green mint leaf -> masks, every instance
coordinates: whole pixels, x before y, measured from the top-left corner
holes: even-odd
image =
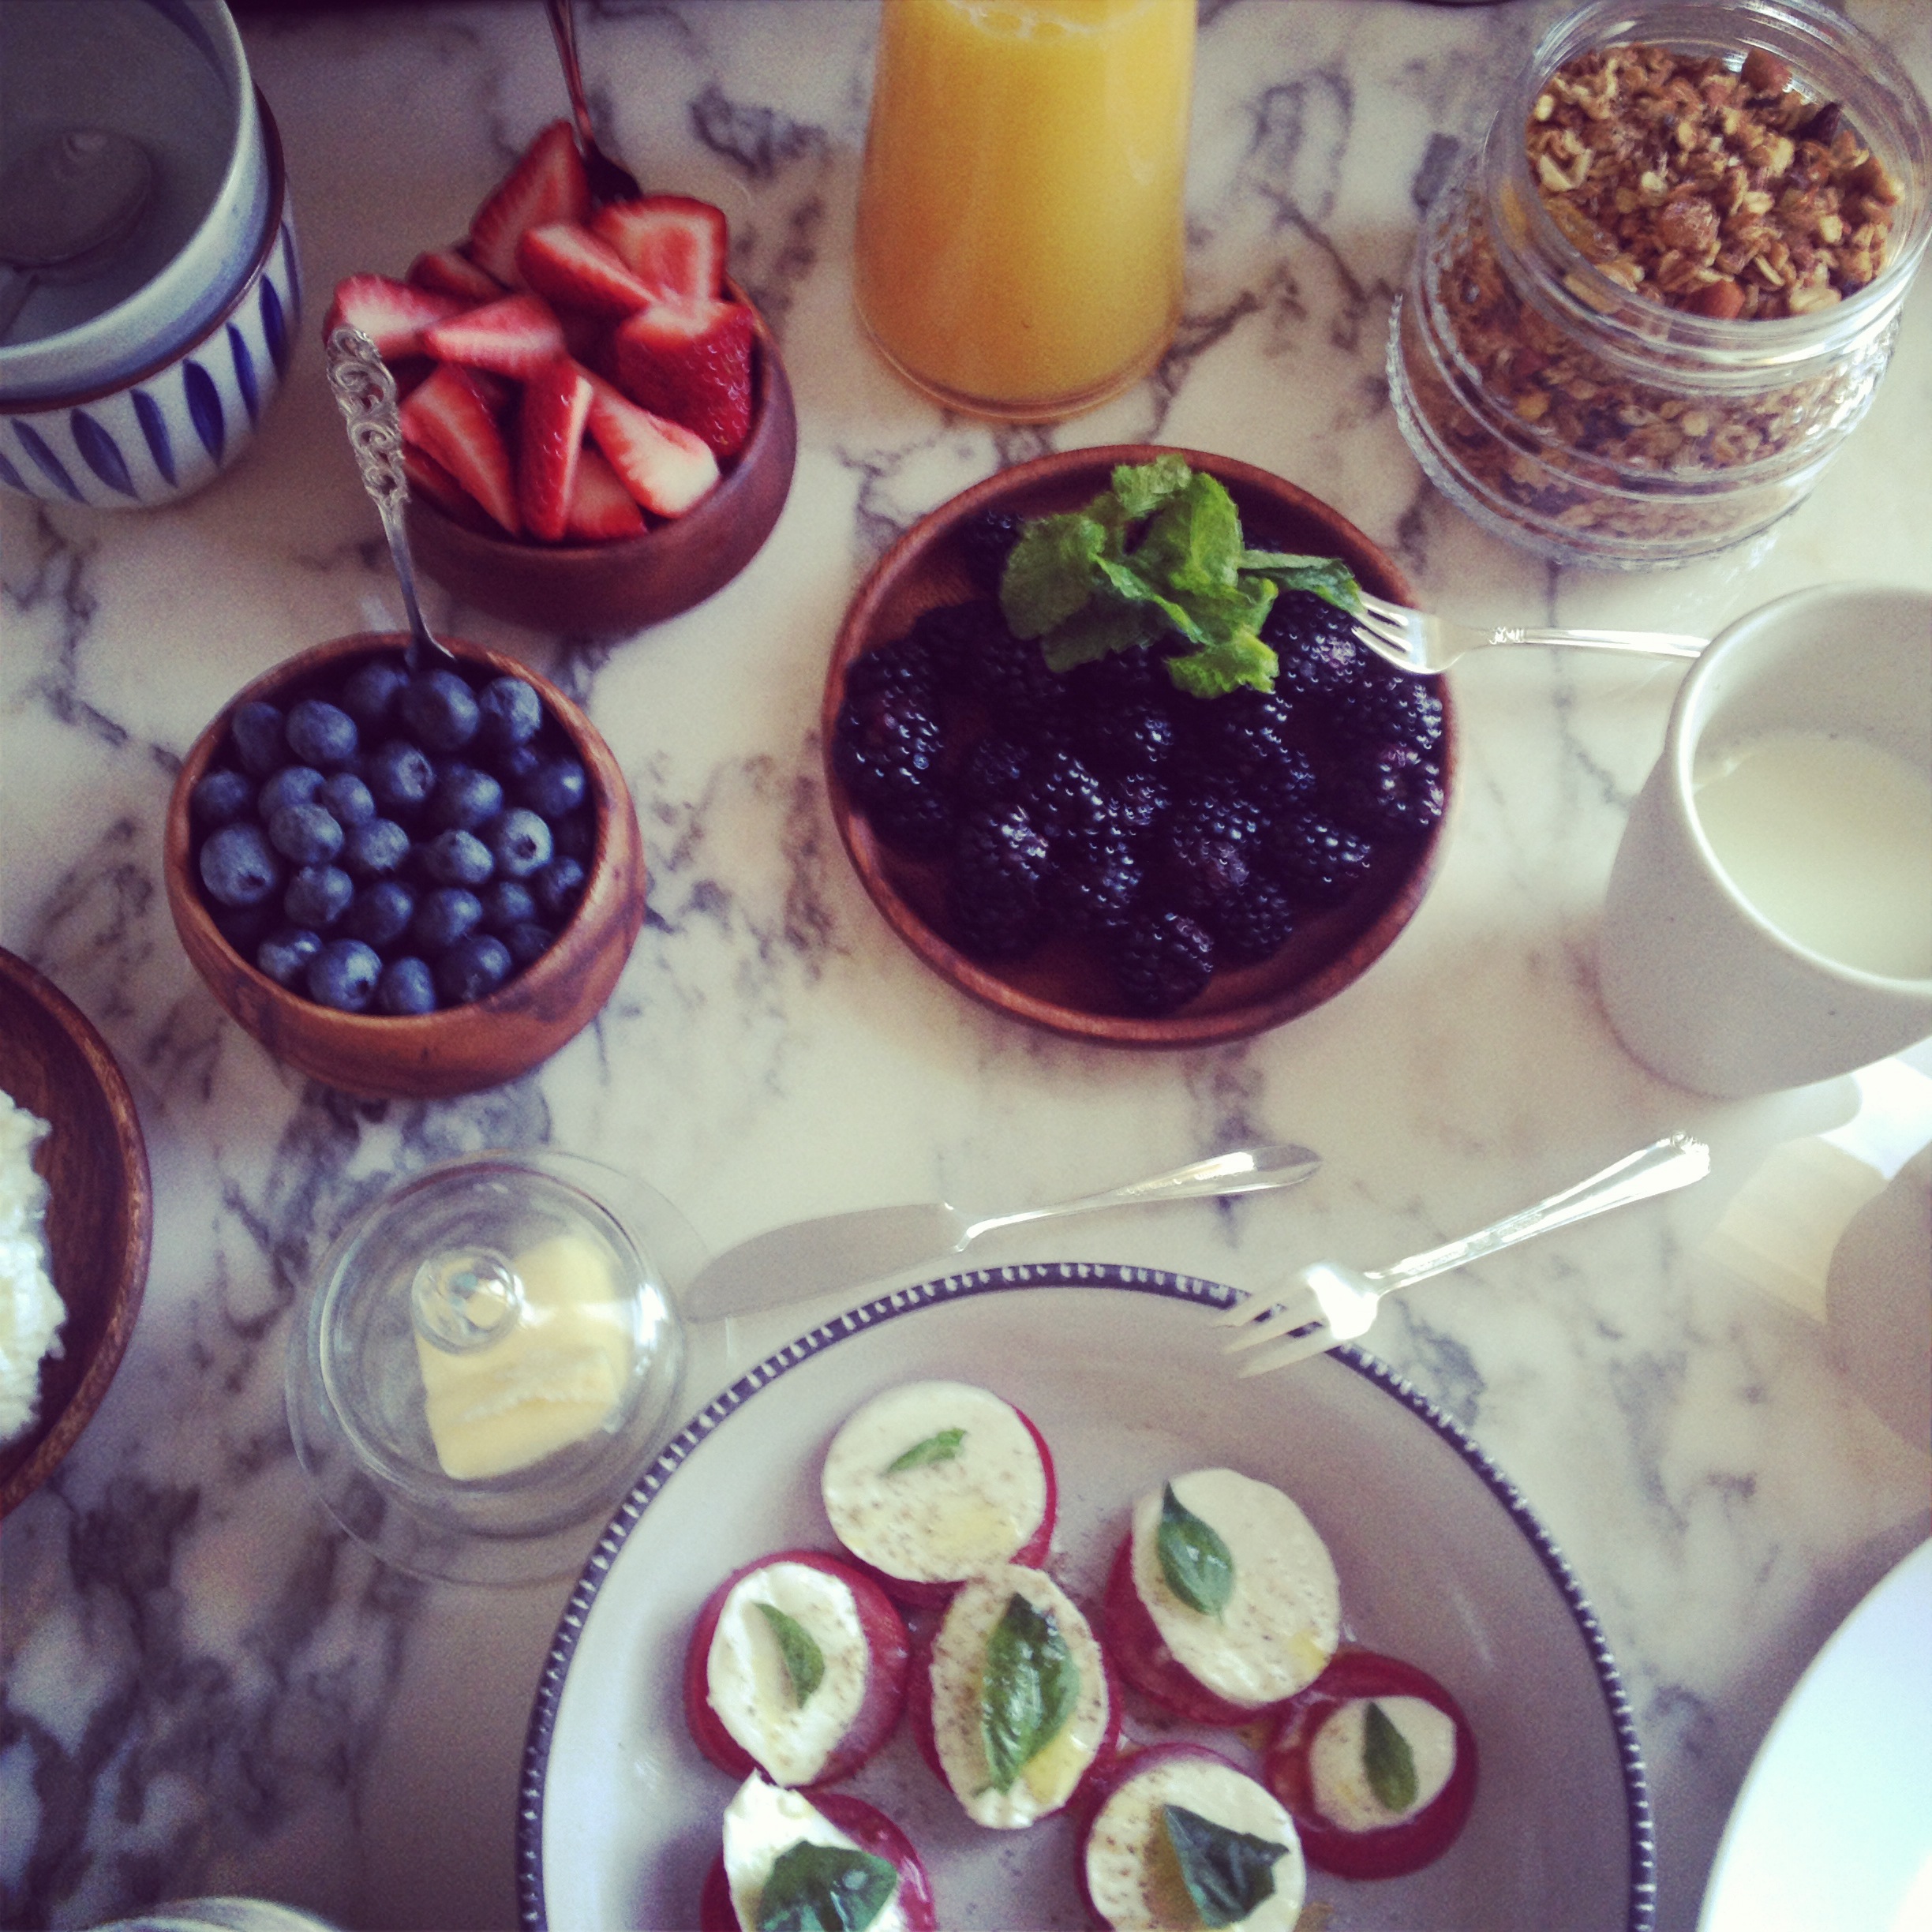
[[[1363,610],[1360,586],[1348,564],[1339,559],[1256,551],[1245,552],[1239,566],[1244,573],[1266,575],[1283,590],[1301,590],[1324,598],[1352,615]]]
[[[1123,521],[1131,522],[1146,519],[1187,488],[1193,473],[1184,458],[1169,451],[1143,465],[1118,465],[1110,477],[1110,493]]]
[[[1176,687],[1196,698],[1211,698],[1246,686],[1265,693],[1272,691],[1279,661],[1272,649],[1252,634],[1244,632],[1185,657],[1168,661],[1169,676]]]
[[[1077,513],[1066,513],[1029,520],[1009,555],[1001,580],[1000,600],[1005,620],[1016,635],[1024,639],[1041,637],[1079,612],[1087,604],[1099,580],[1095,566],[1107,545],[1108,531],[1096,518]]]
[[[993,1789],[1009,1791],[1025,1764],[1058,1733],[1073,1713],[1080,1692],[1080,1671],[1052,1616],[1015,1593],[989,1638],[981,1687],[981,1729]]]
[[[1236,1572],[1231,1552],[1217,1531],[1180,1503],[1170,1483],[1164,1486],[1155,1547],[1163,1574],[1170,1588],[1183,1604],[1202,1614],[1219,1617],[1231,1598]]]
[[[1407,1739],[1378,1703],[1370,1702],[1367,1709],[1363,1743],[1363,1767],[1372,1790],[1385,1810],[1397,1814],[1406,1813],[1415,1802],[1418,1788],[1413,1754]]]
[[[954,1427],[938,1432],[913,1445],[892,1462],[885,1472],[888,1476],[957,1458],[966,1432],[963,1427]]]
[[[1191,477],[1185,489],[1155,516],[1132,554],[1135,566],[1179,597],[1233,586],[1244,553],[1238,509],[1222,485],[1211,476],[1199,473]]]
[[[788,1848],[776,1860],[759,1898],[755,1932],[863,1932],[878,1919],[897,1890],[899,1874],[889,1861],[855,1848],[800,1841]]]
[[[1162,1822],[1202,1926],[1217,1928],[1241,1923],[1254,1913],[1275,1891],[1274,1866],[1290,1848],[1249,1833],[1235,1831],[1176,1804],[1163,1805]]]
[[[773,1604],[761,1601],[755,1606],[763,1613],[776,1638],[797,1705],[803,1707],[822,1681],[825,1671],[824,1655],[817,1642],[799,1621]]]
[[[1163,593],[1157,581],[1151,578],[1131,560],[1116,560],[1103,558],[1097,566],[1110,590],[1124,604],[1148,605],[1170,627],[1196,645],[1206,641],[1206,637],[1188,608]]]
[[[1096,597],[1080,612],[1053,630],[1042,641],[1044,657],[1050,670],[1062,674],[1080,664],[1150,645],[1166,632],[1165,620],[1151,606]]]

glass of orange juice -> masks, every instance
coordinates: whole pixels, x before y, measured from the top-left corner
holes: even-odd
[[[910,380],[949,406],[1009,421],[1054,420],[1103,402],[1139,379],[1163,352],[1181,311],[1184,254],[1184,195],[1196,25],[1196,0],[885,0],[856,224],[856,293],[860,316],[884,355]]]

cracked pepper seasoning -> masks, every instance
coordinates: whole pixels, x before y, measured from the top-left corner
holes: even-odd
[[[1900,310],[1932,227],[1932,121],[1891,53],[1814,0],[1777,0],[1750,9],[1667,0],[1636,14],[1645,37],[1631,39],[1629,6],[1593,5],[1552,30],[1496,118],[1482,150],[1447,183],[1429,212],[1391,333],[1391,389],[1402,431],[1432,482],[1487,528],[1558,560],[1615,567],[1666,565],[1729,547],[1795,507],[1870,404],[1889,355]]]

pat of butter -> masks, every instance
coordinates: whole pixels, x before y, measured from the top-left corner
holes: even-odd
[[[451,1354],[416,1336],[429,1431],[444,1473],[456,1481],[481,1480],[520,1470],[608,1425],[630,1375],[633,1343],[630,1301],[619,1291],[610,1257],[602,1245],[582,1235],[565,1234],[545,1241],[516,1256],[511,1264],[522,1286],[523,1308],[515,1327],[500,1339],[473,1351]]]

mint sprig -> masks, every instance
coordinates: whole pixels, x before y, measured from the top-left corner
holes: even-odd
[[[980,1709],[982,1735],[993,1789],[1003,1792],[1009,1789],[1025,1764],[1057,1735],[1073,1713],[1080,1691],[1080,1673],[1053,1616],[1015,1593],[989,1638],[981,1687]]]
[[[800,1840],[779,1855],[760,1893],[755,1932],[860,1932],[878,1919],[899,1884],[897,1870],[889,1861],[855,1848]]]
[[[1367,1707],[1363,1737],[1363,1769],[1372,1791],[1386,1810],[1398,1814],[1406,1813],[1414,1804],[1419,1788],[1413,1750],[1406,1736],[1377,1702],[1371,1702]]]
[[[1211,1526],[1181,1505],[1170,1483],[1163,1486],[1161,1515],[1156,1533],[1156,1552],[1163,1575],[1170,1589],[1185,1605],[1202,1614],[1219,1618],[1232,1597],[1235,1578],[1234,1560],[1226,1543]]]
[[[773,1604],[758,1601],[755,1607],[763,1614],[777,1641],[796,1705],[802,1708],[822,1683],[826,1672],[822,1649],[801,1623]]]
[[[1049,668],[1063,672],[1081,663],[1178,635],[1192,648],[1168,660],[1169,676],[1178,687],[1198,697],[1211,698],[1244,686],[1271,691],[1279,662],[1259,633],[1274,600],[1282,589],[1307,590],[1352,612],[1361,608],[1359,588],[1342,560],[1247,549],[1237,504],[1221,483],[1170,451],[1145,465],[1116,466],[1110,488],[1080,510],[1029,520],[1009,556],[1001,586],[1002,610],[1015,635],[1039,640]]]
[[[1161,1820],[1201,1926],[1216,1928],[1239,1923],[1252,1915],[1275,1891],[1274,1866],[1290,1848],[1226,1826],[1178,1805],[1166,1804],[1161,1809]]]
[[[966,1432],[963,1427],[953,1427],[940,1432],[912,1445],[888,1465],[885,1473],[888,1476],[956,1458],[959,1455]]]

